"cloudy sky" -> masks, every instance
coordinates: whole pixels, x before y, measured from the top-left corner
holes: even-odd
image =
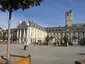
[[[42,26],[64,26],[65,24],[65,12],[70,11],[68,10],[72,10],[73,20],[73,24],[76,23],[85,23],[85,0],[44,0],[44,2],[40,5],[42,6],[34,7],[33,7],[24,11],[20,10],[16,11],[13,12],[12,17],[11,23],[11,27],[14,28],[18,25],[19,21],[28,20],[34,20],[34,22]],[[8,12],[4,13],[0,11],[0,25],[1,27],[5,27],[6,29],[8,22]]]

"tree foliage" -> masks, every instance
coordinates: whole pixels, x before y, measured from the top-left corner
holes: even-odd
[[[11,37],[13,40],[13,42],[17,40],[17,33],[15,31]]]
[[[66,33],[64,37],[63,38],[65,46],[68,42],[68,39],[66,35]]]
[[[6,11],[10,11],[8,12],[12,11],[10,12],[20,9],[24,10],[34,6],[36,6],[41,5],[39,4],[43,1],[41,0],[0,0],[0,10],[5,12]]]
[[[50,36],[50,37],[51,42],[54,38],[53,36]]]
[[[0,40],[2,40],[2,32],[0,30]]]
[[[73,39],[77,39],[77,38],[74,34]]]
[[[3,41],[6,40],[7,40],[6,33],[7,32],[3,32],[3,38],[2,36]]]
[[[45,39],[47,43],[48,41],[49,43],[50,38],[48,35]]]
[[[52,36],[47,36],[45,39],[45,40],[47,44],[55,38]]]

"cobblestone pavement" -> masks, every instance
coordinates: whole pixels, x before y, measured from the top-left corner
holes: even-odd
[[[16,54],[25,55],[30,54],[31,56],[31,64],[74,64],[74,61],[78,60],[85,59],[85,47],[79,46],[75,46],[63,47],[59,47],[55,46],[57,47],[53,46],[36,46],[30,45],[25,52],[25,50],[23,50],[23,44],[10,44],[9,47],[11,53]],[[7,53],[6,52],[6,49],[7,45],[3,44],[4,45],[0,44],[0,55],[3,54]]]

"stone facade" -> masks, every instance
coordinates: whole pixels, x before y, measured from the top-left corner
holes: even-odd
[[[45,28],[42,27],[32,21],[24,21],[18,25],[17,30],[17,34],[18,42],[22,43],[24,39],[26,39],[28,44],[40,41],[43,42],[44,42],[44,39],[47,35]]]
[[[38,42],[40,39],[42,43],[43,42],[45,41],[45,38],[47,35],[51,37],[52,36],[55,38],[50,42],[52,43],[56,42],[57,43],[58,42],[60,44],[62,40],[62,43],[64,43],[64,40],[63,39],[66,33],[66,35],[68,39],[68,43],[70,40],[73,44],[77,45],[75,44],[78,44],[79,41],[85,37],[85,24],[72,24],[72,26],[68,27],[67,26],[59,27],[42,27],[37,24],[36,24],[32,21],[23,21],[22,23],[18,25],[17,30],[17,35],[18,41],[16,42],[22,43],[23,41],[23,39],[27,39],[28,43],[29,45],[29,43]]]
[[[51,36],[55,37],[55,42],[57,42],[61,43],[61,39],[63,43],[63,39],[66,33],[68,40],[69,41],[70,41],[74,44],[78,44],[79,41],[81,41],[81,39],[85,38],[85,24],[74,24],[70,27],[47,27],[46,30],[49,36]],[[74,37],[75,37],[75,38],[74,39]]]
[[[60,44],[61,42],[64,43],[64,40],[63,39],[66,33],[67,39],[68,37],[68,42],[72,42],[74,44],[78,44],[84,37],[85,39],[85,23],[79,24],[72,24],[72,10],[69,11],[65,13],[66,25],[62,27],[47,27],[45,28],[47,32],[48,36],[52,36],[56,38],[54,38],[55,41],[53,42],[56,42]]]
[[[45,42],[45,38],[48,36],[52,37],[50,36],[54,37],[52,41],[49,43],[54,43],[55,42],[59,44],[62,42],[63,43],[64,43],[64,39],[63,39],[65,35],[67,36],[68,40],[68,42],[71,42],[76,45],[77,44],[84,38],[85,38],[85,23],[79,24],[72,24],[72,11],[71,10],[65,13],[66,25],[65,26],[57,27],[43,27],[35,23],[33,23],[35,22],[30,20],[28,21],[24,21],[20,22],[16,29],[15,30],[15,34],[14,32],[13,34],[14,30],[11,35],[16,34],[17,36],[16,35],[17,43],[23,43],[23,40],[26,39],[28,44],[37,42],[40,43],[40,42],[43,43]]]

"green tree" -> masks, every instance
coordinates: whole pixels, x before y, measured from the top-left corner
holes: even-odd
[[[66,33],[64,37],[63,38],[65,47],[66,45],[67,47],[68,40],[67,35],[66,37]]]
[[[17,33],[15,31],[12,37],[13,37],[13,42],[17,40]]]
[[[75,42],[77,38],[74,34],[73,39]]]
[[[54,38],[53,36],[50,36],[50,37],[51,42]]]
[[[50,37],[48,35],[45,39],[46,43],[45,43],[47,46],[50,40]]]
[[[2,32],[0,30],[0,40],[2,40]]]
[[[5,41],[3,40],[7,40],[6,33],[7,32],[3,32],[2,40]]]
[[[17,11],[18,9],[22,9],[23,10],[27,9],[31,7],[41,5],[39,4],[43,1],[41,0],[0,0],[0,9],[3,13],[4,12],[8,11],[9,12],[9,16],[8,27],[8,38],[7,51],[7,57],[9,61],[9,56],[8,49],[9,51],[8,45],[10,42],[10,22],[12,14],[13,11]]]
[[[47,44],[55,38],[52,36],[49,37],[48,35],[45,39],[46,43],[45,44],[49,45]]]

